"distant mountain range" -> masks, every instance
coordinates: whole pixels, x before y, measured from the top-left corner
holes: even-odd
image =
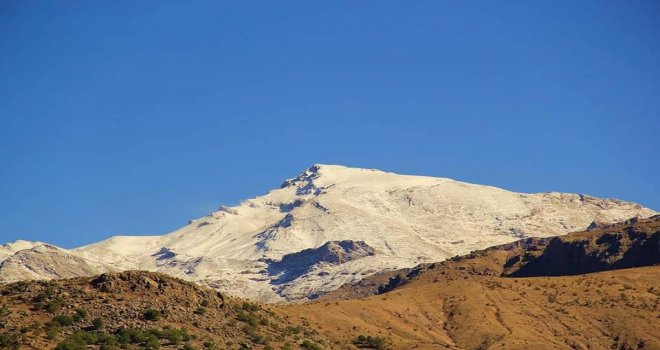
[[[637,217],[650,217],[658,212],[634,203],[613,199],[602,199],[586,195],[550,192],[533,194],[516,193],[494,187],[466,183],[444,178],[401,175],[376,170],[353,168],[335,165],[314,165],[296,177],[285,181],[279,188],[234,207],[223,207],[171,233],[160,236],[117,236],[88,246],[67,250],[43,243],[21,241],[0,246],[0,282],[34,279],[64,278],[127,270],[157,271],[216,288],[229,294],[267,302],[276,302],[313,298],[379,272],[412,267],[418,264],[436,262],[472,251],[531,237],[550,237],[584,229],[591,225],[609,224]]]

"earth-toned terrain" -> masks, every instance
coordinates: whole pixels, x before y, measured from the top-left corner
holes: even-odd
[[[397,274],[376,275],[328,294],[315,302],[278,309],[284,313],[304,321],[338,344],[350,343],[357,333],[385,338],[393,348],[448,349],[660,349],[660,265],[660,215],[649,219],[631,221],[549,239],[528,239],[488,249],[439,263],[423,265]]]
[[[396,272],[378,274],[307,303],[270,306],[225,296],[219,292],[159,273],[134,271],[63,280],[19,282],[0,287],[0,348],[19,349],[270,349],[584,349],[660,349],[660,265],[660,215],[647,219],[637,219],[554,238],[530,238],[443,261]],[[556,262],[569,260],[568,270]]]
[[[19,282],[0,287],[0,348],[15,349],[160,349],[288,349],[299,348],[300,344],[311,349],[327,343],[316,331],[304,326],[293,325],[280,315],[259,304],[239,299],[226,297],[217,291],[159,273],[139,271],[129,271],[120,273],[109,273],[94,277],[47,281]]]

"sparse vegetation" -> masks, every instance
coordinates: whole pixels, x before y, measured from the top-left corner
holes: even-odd
[[[376,336],[369,336],[360,335],[353,340],[353,344],[360,348],[377,349],[385,349],[386,344],[386,340],[384,337]]]
[[[103,322],[101,318],[97,317],[92,320],[92,329],[97,330],[101,329],[103,325]]]
[[[52,321],[57,324],[61,326],[69,326],[73,324],[75,319],[71,316],[65,315],[59,315],[54,317],[53,317]]]
[[[259,311],[260,309],[259,305],[255,303],[245,302],[242,305],[242,309],[246,311],[253,312]]]
[[[323,348],[318,344],[310,340],[306,339],[299,345],[302,347],[302,348],[310,350],[322,350]]]
[[[154,321],[156,321],[160,319],[162,314],[161,311],[153,308],[149,308],[151,309],[146,310],[143,315],[145,320]]]
[[[47,312],[52,313],[59,311],[63,304],[63,300],[60,298],[53,300],[44,305],[44,308]]]

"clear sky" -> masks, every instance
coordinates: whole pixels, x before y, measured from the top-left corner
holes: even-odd
[[[565,191],[631,200],[660,211],[660,1],[230,1],[11,1],[0,1],[0,242],[27,239],[73,247],[118,234],[158,234],[169,232],[223,204],[232,205],[270,190],[314,163],[331,163],[411,174],[439,176],[526,192]]]

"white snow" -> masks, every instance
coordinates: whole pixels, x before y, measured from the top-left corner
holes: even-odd
[[[584,195],[557,193],[522,194],[488,186],[470,184],[445,178],[399,175],[377,170],[352,168],[335,165],[314,165],[294,179],[286,180],[282,187],[233,207],[224,207],[173,232],[162,236],[119,236],[74,250],[72,254],[122,269],[156,270],[216,287],[234,295],[272,302],[305,298],[311,294],[330,290],[380,270],[407,267],[423,262],[439,261],[452,256],[529,236],[553,236],[584,229],[593,221],[614,222],[637,216],[649,217],[657,212],[634,203],[596,198]],[[325,241],[360,240],[375,248],[377,254],[343,264],[314,266],[308,273],[285,285],[276,285],[267,271],[268,259],[277,260],[286,254],[321,246]]]

